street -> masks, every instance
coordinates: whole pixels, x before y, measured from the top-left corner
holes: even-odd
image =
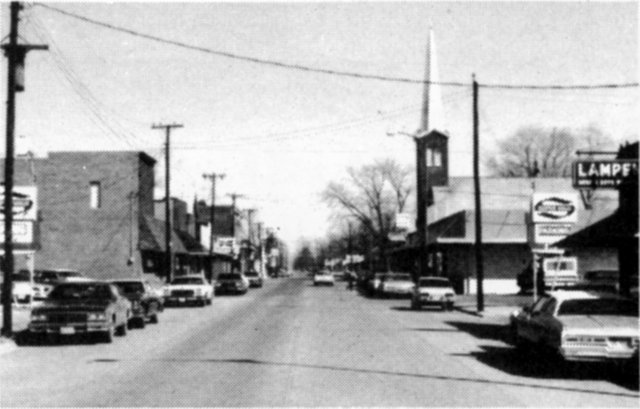
[[[637,379],[625,379],[623,374],[609,367],[569,366],[556,362],[549,366],[542,362],[543,356],[532,353],[528,360],[521,357],[504,339],[506,317],[493,316],[478,317],[458,311],[444,312],[437,310],[411,311],[408,300],[387,300],[369,299],[345,288],[345,283],[338,282],[335,287],[314,287],[307,277],[268,280],[262,289],[252,290],[245,296],[216,297],[210,307],[168,308],[161,315],[159,324],[135,330],[109,344],[64,341],[54,345],[21,346],[16,350],[0,356],[0,406],[109,406],[113,407],[148,406],[252,406],[370,406],[558,406],[637,407],[639,399]]]

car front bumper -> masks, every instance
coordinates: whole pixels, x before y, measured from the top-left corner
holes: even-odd
[[[187,297],[173,296],[164,296],[164,305],[175,304],[181,304],[200,303],[209,299],[203,295],[201,296],[191,296]]]
[[[638,348],[630,347],[626,345],[582,345],[578,346],[564,346],[560,347],[560,353],[565,360],[570,361],[616,361],[637,358],[638,354]]]
[[[112,324],[109,322],[103,321],[105,322],[95,321],[97,322],[75,323],[70,323],[62,324],[41,322],[35,323],[33,322],[28,325],[28,330],[32,333],[45,334],[73,335],[78,334],[98,332],[106,332],[111,330]]]

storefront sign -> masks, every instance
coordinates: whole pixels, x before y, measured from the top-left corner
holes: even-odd
[[[535,243],[542,244],[551,244],[561,240],[568,236],[572,230],[573,224],[568,223],[564,224],[553,223],[547,223],[543,224],[534,224],[534,239]]]
[[[638,159],[634,160],[622,160],[576,161],[573,165],[573,186],[576,188],[615,188],[626,178],[632,176],[637,175],[638,169]]]
[[[13,216],[14,220],[30,220],[35,221],[37,218],[37,187],[33,186],[16,186],[13,190]],[[4,220],[4,186],[0,186],[0,220]]]
[[[574,193],[534,193],[532,197],[532,219],[533,223],[573,223],[577,222],[578,210],[578,196]]]

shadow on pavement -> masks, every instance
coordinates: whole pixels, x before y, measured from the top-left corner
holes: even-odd
[[[555,354],[532,350],[528,351],[520,351],[515,348],[511,347],[481,346],[482,351],[465,354],[461,354],[457,356],[470,356],[487,365],[511,375],[542,379],[600,380],[613,383],[633,391],[640,391],[640,384],[637,367],[591,362],[567,362]]]
[[[452,321],[448,321],[444,323],[454,327],[461,331],[467,332],[468,333],[476,338],[483,339],[488,339],[502,341],[508,343],[510,339],[509,328],[508,326],[502,324],[490,323],[477,323]]]
[[[393,306],[389,308],[392,310],[405,312],[420,313],[434,313],[449,312],[447,311],[443,311],[441,307],[437,306],[424,306],[420,309],[413,309],[409,306]]]
[[[500,385],[547,390],[554,390],[576,392],[590,394],[637,398],[639,394],[622,392],[600,391],[591,387],[587,388],[548,385],[532,383],[525,381],[503,381],[490,378],[439,375],[434,373],[413,373],[372,369],[298,363],[292,362],[283,362],[238,358],[234,359],[210,358],[173,358],[153,359],[149,361],[173,364],[208,363],[218,365],[246,365],[302,368],[314,370],[323,370],[364,374],[369,374],[426,379],[473,383],[480,384]],[[108,358],[90,360],[89,363],[108,364],[115,364],[135,360],[135,358],[122,359]]]

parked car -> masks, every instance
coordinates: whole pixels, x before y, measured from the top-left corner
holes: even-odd
[[[585,272],[581,281],[577,282],[580,288],[589,289],[595,291],[610,292],[617,293],[619,285],[619,272],[616,270],[606,270],[593,270]]]
[[[564,257],[557,256],[553,257],[546,257],[539,262],[538,268],[542,268],[544,279],[544,287],[547,289],[555,289],[572,286],[577,284],[579,280],[578,271],[578,261],[576,257]],[[517,276],[517,284],[520,288],[521,293],[532,291],[534,278],[533,263],[529,263]]]
[[[185,275],[176,277],[168,284],[164,286],[163,291],[164,306],[172,305],[191,304],[195,304],[203,307],[211,304],[213,296],[213,287],[202,275]]]
[[[239,273],[224,273],[218,275],[215,285],[215,294],[246,294],[248,290],[249,286],[249,281],[243,274]]]
[[[41,300],[45,299],[56,284],[61,282],[70,281],[92,281],[91,279],[86,277],[78,271],[67,269],[46,269],[44,270],[35,270],[33,278],[34,280],[34,285],[33,287],[35,300]]]
[[[248,279],[249,283],[249,287],[259,288],[263,286],[263,279],[259,274],[258,272],[254,271],[249,271],[245,273],[245,277]]]
[[[117,286],[125,297],[128,298],[132,306],[132,313],[129,322],[130,326],[135,326],[139,328],[144,328],[147,322],[155,324],[159,322],[158,314],[163,308],[163,303],[162,298],[158,297],[147,281],[143,279],[131,278],[133,279],[112,280],[111,282]]]
[[[108,343],[112,342],[114,334],[122,336],[126,335],[128,321],[132,314],[130,301],[111,283],[99,281],[89,281],[85,282],[71,282],[57,284],[51,292],[42,306],[33,309],[28,327],[30,334],[37,335],[47,334],[51,335],[98,334],[102,336],[102,340]]]
[[[439,306],[444,310],[452,310],[455,302],[455,292],[451,283],[448,278],[442,277],[421,277],[418,282],[418,286],[415,287],[412,295],[411,306],[412,309],[420,309],[425,305],[434,305]]]
[[[379,293],[381,297],[396,297],[400,296],[407,297],[411,296],[415,285],[410,275],[402,273],[393,273],[391,274],[387,274],[382,277],[379,287]]]
[[[330,286],[334,286],[335,282],[335,279],[333,274],[329,271],[320,271],[316,273],[315,273],[313,277],[313,285],[315,286],[326,285]]]
[[[387,273],[382,272],[378,272],[371,275],[367,281],[366,287],[367,293],[371,296],[375,296],[379,295],[380,284],[381,284],[383,278]]]
[[[556,352],[567,361],[623,361],[638,358],[639,335],[638,330],[638,305],[637,301],[620,297],[614,294],[607,294],[583,291],[555,291],[541,297],[530,306],[513,313],[510,318],[510,322],[513,339],[517,346],[521,348],[526,345],[540,346]]]

